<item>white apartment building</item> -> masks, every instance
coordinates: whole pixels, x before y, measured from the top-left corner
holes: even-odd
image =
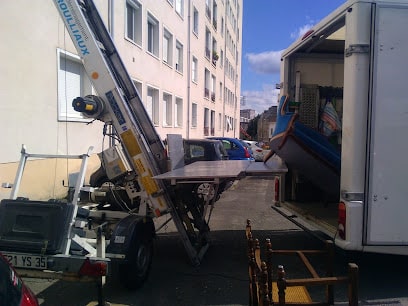
[[[94,0],[128,70],[133,79],[148,113],[163,140],[170,133],[181,134],[186,138],[201,138],[213,135],[239,137],[240,96],[243,0]],[[89,172],[100,166],[96,154],[108,146],[102,134],[103,123],[82,117],[71,108],[72,98],[92,93],[93,89],[69,36],[52,0],[31,1],[15,0],[0,2],[1,37],[0,52],[0,126],[2,131],[0,155],[0,183],[13,183],[20,155],[21,145],[26,144],[28,153],[55,154],[82,154],[87,152],[89,145],[94,147]],[[46,160],[39,159],[28,162],[27,169],[28,176],[22,180],[22,196],[40,198],[59,197],[65,193],[69,172],[77,171],[78,163],[72,160]],[[10,189],[0,188],[0,199],[10,196]]]

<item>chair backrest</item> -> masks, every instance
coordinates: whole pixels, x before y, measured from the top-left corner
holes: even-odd
[[[286,131],[288,127],[289,122],[290,123],[293,116],[298,116],[294,113],[289,111],[289,96],[286,94],[281,96],[278,108],[276,125],[272,136],[273,137],[282,133]]]
[[[289,96],[286,94],[281,96],[278,109],[278,115],[279,113],[282,117],[283,116],[288,112],[289,106]]]

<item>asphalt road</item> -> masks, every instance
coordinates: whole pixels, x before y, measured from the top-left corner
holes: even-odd
[[[193,267],[190,263],[183,246],[172,224],[162,229],[155,242],[155,254],[150,275],[143,287],[133,292],[121,288],[114,276],[109,279],[104,292],[107,301],[115,305],[248,305],[248,284],[245,230],[246,220],[251,218],[254,236],[262,241],[266,238],[270,238],[274,247],[280,249],[309,249],[322,248],[323,242],[299,228],[271,209],[273,194],[273,180],[269,178],[246,178],[237,182],[221,196],[213,212],[210,223],[211,233],[211,244],[200,267]],[[371,254],[344,254],[336,251],[336,274],[345,274],[347,262],[356,262],[360,267],[359,296],[363,305],[408,305],[408,279],[408,258],[401,256],[395,256]],[[25,279],[28,284],[38,296],[42,305],[95,305],[97,299],[95,285],[85,283],[71,283],[60,281]],[[278,257],[276,263],[284,265],[288,278],[308,276],[295,257]],[[336,301],[347,302],[346,287],[337,287],[335,293]],[[311,292],[313,298],[320,298],[324,296],[324,288],[319,288]],[[319,271],[322,265],[322,260],[318,258],[313,262]]]

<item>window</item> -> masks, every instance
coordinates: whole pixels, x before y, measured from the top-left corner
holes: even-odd
[[[198,79],[198,62],[197,58],[193,57],[192,62],[192,81],[196,83],[197,83]]]
[[[84,117],[72,108],[72,100],[79,96],[83,97],[92,93],[92,86],[90,81],[78,56],[62,50],[58,48],[57,52],[58,68],[58,120],[83,121]]]
[[[147,91],[146,110],[154,125],[159,125],[159,92],[156,88],[148,87]]]
[[[197,35],[198,35],[199,27],[198,29],[199,19],[199,15],[198,11],[194,6],[193,19],[193,32]]]
[[[190,159],[189,162],[189,164],[193,162],[190,160],[197,161],[204,160],[205,154],[205,148],[203,144],[196,144],[190,143],[192,144],[187,144],[185,147],[185,151],[187,152],[186,156]]]
[[[225,116],[225,130],[228,132],[233,129],[231,122],[231,119],[233,119],[229,116]]]
[[[170,32],[165,29],[162,31],[164,32],[163,35],[163,61],[169,65],[172,65],[172,58],[173,52],[172,54],[173,46],[173,36]]]
[[[210,96],[210,74],[209,70],[205,69],[205,76],[204,81],[205,79],[205,85],[204,96],[205,98],[209,98]]]
[[[204,128],[204,136],[209,136],[209,132],[210,110],[208,108],[204,108],[204,122],[203,120]]]
[[[133,82],[136,88],[139,95],[140,99],[142,99],[142,83],[138,81],[134,80],[133,81]]]
[[[215,97],[216,83],[216,79],[214,75],[211,75],[211,101],[215,102]]]
[[[210,50],[211,44],[211,33],[208,29],[207,27],[206,31],[205,44],[205,56],[209,59],[210,59],[211,53],[211,48]]]
[[[208,19],[211,19],[211,11],[210,4],[210,0],[206,0],[205,2],[206,6],[206,15]]]
[[[182,17],[183,17],[184,11],[184,0],[176,0],[175,3],[175,8],[177,13]]]
[[[183,72],[183,45],[178,41],[176,41],[176,70],[180,72]]]
[[[192,127],[197,127],[197,105],[196,103],[192,103],[192,110],[191,114],[192,116],[191,120],[192,124]]]
[[[163,126],[171,126],[172,124],[172,97],[170,94],[164,93],[163,94]]]
[[[218,115],[218,130],[221,130],[222,128],[222,115],[220,112]]]
[[[210,117],[210,135],[213,136],[214,136],[215,132],[215,111],[211,110]]]
[[[217,42],[213,37],[212,44],[212,53],[211,58],[213,65],[216,65],[216,61],[217,62],[219,58],[219,54],[217,52]]]
[[[212,23],[215,30],[217,30],[217,21],[218,7],[216,1],[214,0],[213,5],[213,14]]]
[[[152,16],[148,13],[147,24],[147,50],[151,53],[157,57],[158,57],[159,49],[159,24],[157,20]]]
[[[143,44],[142,43],[142,11],[140,3],[134,0],[128,0],[126,3],[126,37],[130,40],[139,45]]]
[[[182,99],[177,97],[176,99],[175,106],[175,126],[178,127],[182,127],[183,125],[183,101]]]

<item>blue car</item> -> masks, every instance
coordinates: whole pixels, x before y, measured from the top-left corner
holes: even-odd
[[[217,139],[221,141],[224,147],[228,154],[229,158],[229,160],[248,160],[253,161],[255,160],[251,148],[245,142],[240,140],[241,139],[226,137],[208,137],[211,139]]]

